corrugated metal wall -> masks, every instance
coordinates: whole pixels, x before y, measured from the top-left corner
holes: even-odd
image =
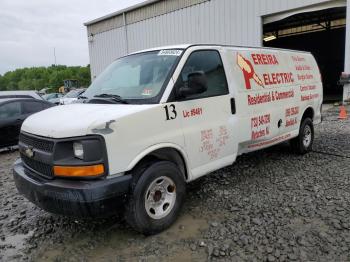
[[[175,0],[190,5],[191,2],[196,5],[181,9],[174,8],[174,11],[146,19],[135,19],[142,17],[142,10],[146,11],[144,14],[147,18],[150,11],[147,6],[135,11],[131,11],[131,15],[127,14],[128,20],[126,28],[123,26],[108,31],[109,22],[104,22],[107,26],[99,33],[95,29],[92,41],[89,41],[89,46],[91,69],[93,77],[97,76],[104,68],[114,60],[119,57],[126,54],[127,50],[131,52],[152,47],[177,44],[190,43],[210,43],[240,45],[250,45],[257,46],[261,45],[262,31],[262,16],[310,5],[330,1],[324,0],[212,0],[208,1],[196,0]],[[88,32],[93,29],[94,25],[88,26]],[[158,6],[164,8],[160,3]]]
[[[115,29],[102,33],[94,35],[94,41],[90,42],[89,43],[90,63],[92,76],[93,78],[103,71],[107,66],[117,58],[122,56],[126,54],[126,44],[125,39],[124,28],[119,28]]]
[[[145,6],[145,7],[128,12],[126,18],[126,23],[129,24],[135,23],[150,18],[168,13],[185,8],[211,0],[167,0],[165,1],[159,1],[149,5]]]

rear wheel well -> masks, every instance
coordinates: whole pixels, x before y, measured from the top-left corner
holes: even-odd
[[[303,115],[301,123],[302,122],[303,122],[304,119],[309,118],[312,120],[314,119],[314,110],[310,107],[306,109]]]
[[[188,177],[186,165],[183,157],[181,153],[177,150],[173,148],[161,148],[150,153],[141,159],[138,163],[133,169],[134,170],[140,167],[140,166],[144,166],[153,162],[158,161],[169,161],[177,165],[178,166],[186,181],[188,180]]]

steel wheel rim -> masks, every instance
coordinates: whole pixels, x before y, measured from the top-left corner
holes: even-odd
[[[312,139],[312,132],[311,127],[307,125],[304,129],[303,142],[304,147],[307,148],[310,146]]]
[[[159,220],[165,217],[173,210],[176,200],[176,186],[173,180],[167,176],[163,176],[156,179],[151,183],[146,191],[145,196],[145,208],[148,215],[153,219]]]

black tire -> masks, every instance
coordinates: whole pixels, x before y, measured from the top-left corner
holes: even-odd
[[[136,169],[133,174],[133,184],[131,193],[126,207],[126,211],[125,215],[127,223],[133,227],[137,231],[145,235],[154,235],[170,227],[176,220],[181,210],[184,200],[186,192],[186,184],[184,176],[178,167],[174,163],[167,161],[160,161],[156,162],[152,161],[152,162],[143,164]],[[170,212],[164,217],[155,219],[148,214],[152,211],[152,208],[146,211],[146,194],[149,188],[158,179],[164,179],[162,178],[170,179],[175,185],[170,189],[174,191],[176,196],[171,208],[166,212]],[[166,208],[166,204],[164,204],[163,209]],[[163,202],[160,198],[159,202]]]
[[[290,141],[291,145],[292,148],[295,153],[303,155],[311,151],[312,149],[314,138],[314,130],[313,121],[309,118],[304,118],[302,122],[300,128],[298,137],[295,138]],[[307,134],[311,137],[308,143],[307,144],[304,140]],[[310,135],[309,133],[310,130]]]

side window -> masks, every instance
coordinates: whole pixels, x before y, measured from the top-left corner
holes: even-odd
[[[11,102],[13,103],[8,103],[1,106],[0,107],[0,119],[5,119],[19,117],[21,114],[21,106],[20,102]]]
[[[204,73],[207,78],[208,84],[208,90],[202,94],[198,94],[186,97],[186,100],[195,99],[205,98],[209,97],[225,95],[229,94],[228,86],[223,64],[220,55],[218,51],[210,50],[203,51],[196,51],[191,54],[186,63],[181,73],[181,77],[184,84],[188,81],[188,75],[192,73],[200,71]]]
[[[32,114],[40,111],[43,110],[43,107],[41,103],[40,102],[30,101],[24,101],[23,104],[23,111],[22,109],[23,114]]]

